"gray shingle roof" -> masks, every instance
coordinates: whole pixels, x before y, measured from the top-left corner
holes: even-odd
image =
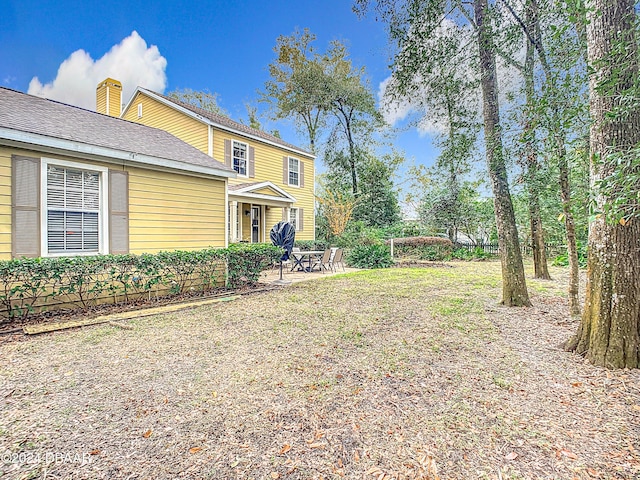
[[[139,90],[145,93],[149,93],[157,96],[191,111],[196,114],[209,120],[213,123],[236,131],[241,134],[245,134],[265,140],[269,142],[277,144],[289,149],[304,153],[312,158],[314,155],[306,150],[285,141],[280,138],[265,132],[235,121],[226,116],[214,113],[184,102],[175,99],[168,96],[139,87]]]
[[[180,163],[194,166],[211,168],[228,172],[234,172],[230,168],[165,131],[94,112],[73,106],[0,87],[0,127],[65,140],[169,160]]]

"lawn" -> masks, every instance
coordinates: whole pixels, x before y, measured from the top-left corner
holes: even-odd
[[[553,281],[528,280],[534,308],[510,309],[499,306],[500,266],[498,262],[471,262],[428,268],[410,268],[366,271],[297,284],[280,290],[245,296],[235,301],[129,321],[129,330],[106,325],[0,342],[0,478],[145,479],[416,479],[635,479],[640,477],[640,375],[638,371],[608,371],[593,367],[558,346],[576,330],[576,321],[567,316],[566,270],[552,269]]]

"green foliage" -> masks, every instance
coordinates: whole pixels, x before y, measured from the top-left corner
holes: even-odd
[[[361,221],[352,221],[347,226],[343,234],[333,239],[333,241],[338,247],[347,249],[361,245],[371,245],[381,243],[383,239],[382,234],[382,230],[377,228],[368,227]]]
[[[596,155],[596,165],[599,170],[607,173],[597,180],[596,187],[601,195],[605,196],[609,200],[601,205],[603,212],[609,222],[625,225],[631,221],[638,221],[640,217],[640,144],[626,151],[620,150],[610,154],[602,160]]]
[[[390,155],[379,157],[367,154],[367,158],[359,173],[359,196],[352,215],[354,219],[364,221],[366,225],[374,227],[385,227],[397,223],[401,217],[397,191],[394,187],[393,180],[397,167],[402,163],[403,159],[400,155]]]
[[[114,302],[131,302],[145,295],[151,298],[151,293],[166,290],[173,294],[181,294],[199,291],[204,292],[222,284],[225,277],[225,264],[227,273],[226,283],[232,289],[256,283],[262,270],[272,265],[282,254],[281,249],[269,244],[235,244],[226,249],[211,248],[197,251],[164,251],[156,254],[87,256],[46,258],[28,258],[0,261],[0,304],[5,318],[25,318],[38,307],[64,303],[86,309],[96,304],[99,299],[111,296]]]
[[[399,258],[411,258],[421,260],[439,261],[446,259],[451,252],[453,245],[449,239],[440,237],[411,237],[394,239],[394,257]]]
[[[219,97],[218,93],[212,93],[207,90],[199,91],[195,91],[186,87],[185,89],[177,89],[168,93],[167,96],[173,99],[202,109],[209,112],[224,116],[229,117],[228,113],[218,105]]]
[[[281,258],[283,252],[281,248],[273,245],[264,243],[260,244],[251,244],[239,243],[230,245],[223,254],[228,266],[227,286],[231,288],[236,288],[257,283],[260,273]]]
[[[324,250],[331,247],[328,241],[321,239],[314,240],[295,240],[294,246],[299,248],[302,250],[317,250],[315,251]]]
[[[465,261],[478,260],[483,260],[488,259],[496,257],[490,253],[485,251],[482,247],[477,247],[471,250],[464,248],[459,248],[452,251],[448,257],[448,259],[467,260]]]
[[[587,259],[588,255],[587,248],[587,244],[583,242],[578,241],[577,244],[578,260],[578,264],[580,268],[586,268],[587,264]],[[559,255],[554,258],[552,264],[555,266],[569,266],[569,261],[568,254],[565,250],[565,252]]]
[[[58,278],[60,270],[55,263],[47,259],[38,258],[36,259],[27,258],[20,260],[12,260],[0,262],[0,289],[0,303],[8,317],[25,317],[33,311],[33,307],[36,302],[49,296],[48,289],[49,282]]]
[[[479,182],[470,182],[459,179],[455,180],[435,170],[430,170],[415,176],[423,186],[421,201],[418,211],[422,222],[434,231],[446,232],[452,241],[456,240],[460,232],[476,242],[481,242],[490,237],[496,229],[493,200],[489,198],[482,198],[479,193],[481,186]]]
[[[387,268],[393,265],[389,247],[383,244],[364,245],[359,245],[347,252],[346,257],[346,261],[348,265],[358,268],[367,268],[371,269],[380,268]]]
[[[433,229],[419,222],[402,222],[402,221],[381,229],[381,238],[388,239],[394,238],[395,239],[407,237],[428,236],[433,235],[434,231]]]

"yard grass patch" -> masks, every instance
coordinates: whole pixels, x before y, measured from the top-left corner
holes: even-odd
[[[0,456],[23,453],[86,452],[90,460],[83,465],[6,462],[0,465],[2,478],[40,478],[45,474],[65,478],[274,478],[291,479],[330,478],[429,478],[436,467],[441,479],[480,478],[567,478],[632,478],[640,473],[637,442],[640,379],[637,372],[605,372],[557,348],[578,326],[567,315],[563,269],[552,269],[553,282],[529,281],[534,308],[510,309],[500,306],[500,262],[455,262],[443,267],[385,269],[332,277],[241,298],[236,301],[129,321],[133,331],[104,325],[56,333],[0,344]]]

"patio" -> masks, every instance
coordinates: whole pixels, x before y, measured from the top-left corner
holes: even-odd
[[[301,271],[289,271],[289,267],[285,265],[283,268],[283,280],[295,283],[342,274],[359,271],[360,269],[345,266],[343,270],[340,266],[334,271],[322,271],[315,269],[311,272]],[[270,284],[279,279],[279,268],[267,270],[261,274],[260,281],[262,282]]]

